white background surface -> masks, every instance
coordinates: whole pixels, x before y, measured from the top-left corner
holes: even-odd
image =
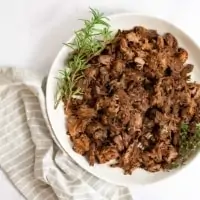
[[[57,53],[61,47],[63,41],[67,40],[72,33],[79,25],[77,18],[83,18],[87,16],[88,6],[101,9],[107,14],[119,11],[136,11],[148,13],[169,20],[182,29],[188,34],[200,45],[200,2],[197,0],[156,0],[90,0],[28,0],[0,0],[0,66],[24,67],[38,70],[45,75],[48,71]],[[137,190],[131,188],[136,200],[174,200],[178,199],[185,200],[200,200],[199,192],[200,178],[200,158],[197,158],[190,166],[176,176],[164,182]],[[8,181],[4,174],[0,170],[0,200],[22,200],[22,197]]]

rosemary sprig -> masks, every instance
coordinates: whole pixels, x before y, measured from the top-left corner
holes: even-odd
[[[82,71],[88,67],[88,63],[90,59],[94,56],[99,54],[103,49],[107,43],[111,40],[112,36],[110,29],[109,31],[110,26],[107,21],[109,20],[104,16],[105,15],[97,10],[90,8],[90,13],[91,11],[92,16],[90,20],[82,20],[84,23],[84,28],[81,29],[75,32],[75,39],[70,43],[64,44],[72,49],[73,51],[72,55],[68,58],[65,69],[60,72],[60,76],[58,79],[58,88],[55,101],[55,109],[61,100],[68,103],[70,102],[70,99],[77,95],[82,95],[81,89],[76,86],[79,79],[83,77]]]
[[[169,168],[172,169],[172,168],[176,168],[184,164],[190,157],[191,156],[199,150],[200,146],[200,123],[197,123],[196,125],[195,132],[194,134],[189,136],[189,125],[185,123],[182,123],[181,125],[180,140],[179,155],[177,159],[171,164]]]

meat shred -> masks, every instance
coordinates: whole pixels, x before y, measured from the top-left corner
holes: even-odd
[[[200,115],[196,116],[196,111],[200,109],[200,86],[195,83],[188,82],[190,77],[189,74],[193,69],[193,65],[184,63],[188,60],[188,54],[186,50],[179,47],[176,39],[172,34],[168,33],[160,35],[154,30],[150,30],[139,26],[127,31],[119,31],[111,43],[107,45],[100,55],[95,55],[89,62],[91,67],[87,68],[84,72],[85,77],[79,82],[83,91],[83,99],[77,103],[77,99],[72,99],[66,113],[70,113],[68,116],[67,125],[70,137],[72,141],[74,150],[78,153],[86,157],[91,165],[95,163],[104,163],[113,160],[117,163],[111,166],[123,168],[125,174],[131,174],[135,168],[142,168],[148,171],[153,172],[164,170],[166,165],[172,163],[178,156],[179,148],[180,122],[191,122],[198,120]]]

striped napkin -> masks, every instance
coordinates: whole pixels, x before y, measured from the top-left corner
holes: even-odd
[[[51,137],[50,131],[52,131],[48,121],[45,109],[45,101],[42,89],[42,83],[43,77],[38,76],[35,72],[22,69],[10,68],[2,68],[0,71],[0,165],[3,170],[8,176],[12,182],[27,200],[114,200],[133,200],[127,188],[116,186],[99,179],[90,174],[73,162],[69,155],[62,152],[54,142]]]

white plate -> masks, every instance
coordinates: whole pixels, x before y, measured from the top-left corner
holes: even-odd
[[[85,158],[78,154],[73,151],[70,140],[66,133],[65,123],[65,117],[62,102],[55,111],[54,106],[54,97],[56,92],[57,86],[57,80],[54,78],[59,76],[58,75],[59,70],[63,69],[65,60],[68,54],[71,50],[64,46],[59,53],[54,62],[52,66],[48,77],[46,95],[46,103],[48,116],[54,132],[54,136],[61,147],[67,153],[83,168],[94,175],[109,182],[119,185],[130,186],[139,186],[145,184],[151,184],[169,177],[173,174],[180,170],[178,170],[167,172],[150,173],[140,169],[135,170],[131,175],[124,175],[121,169],[117,168],[112,168],[105,164],[103,165],[96,164],[94,167],[89,166],[89,165]],[[137,25],[145,26],[147,28],[156,29],[160,33],[170,32],[177,38],[180,46],[186,49],[189,53],[189,62],[195,65],[194,71],[192,75],[192,79],[198,81],[198,77],[200,77],[200,71],[198,67],[200,66],[200,54],[199,49],[195,43],[184,33],[176,27],[168,22],[162,20],[154,17],[136,14],[127,13],[125,14],[119,14],[110,16],[110,24],[113,30],[122,29],[130,29]],[[187,166],[190,164],[188,162]]]

